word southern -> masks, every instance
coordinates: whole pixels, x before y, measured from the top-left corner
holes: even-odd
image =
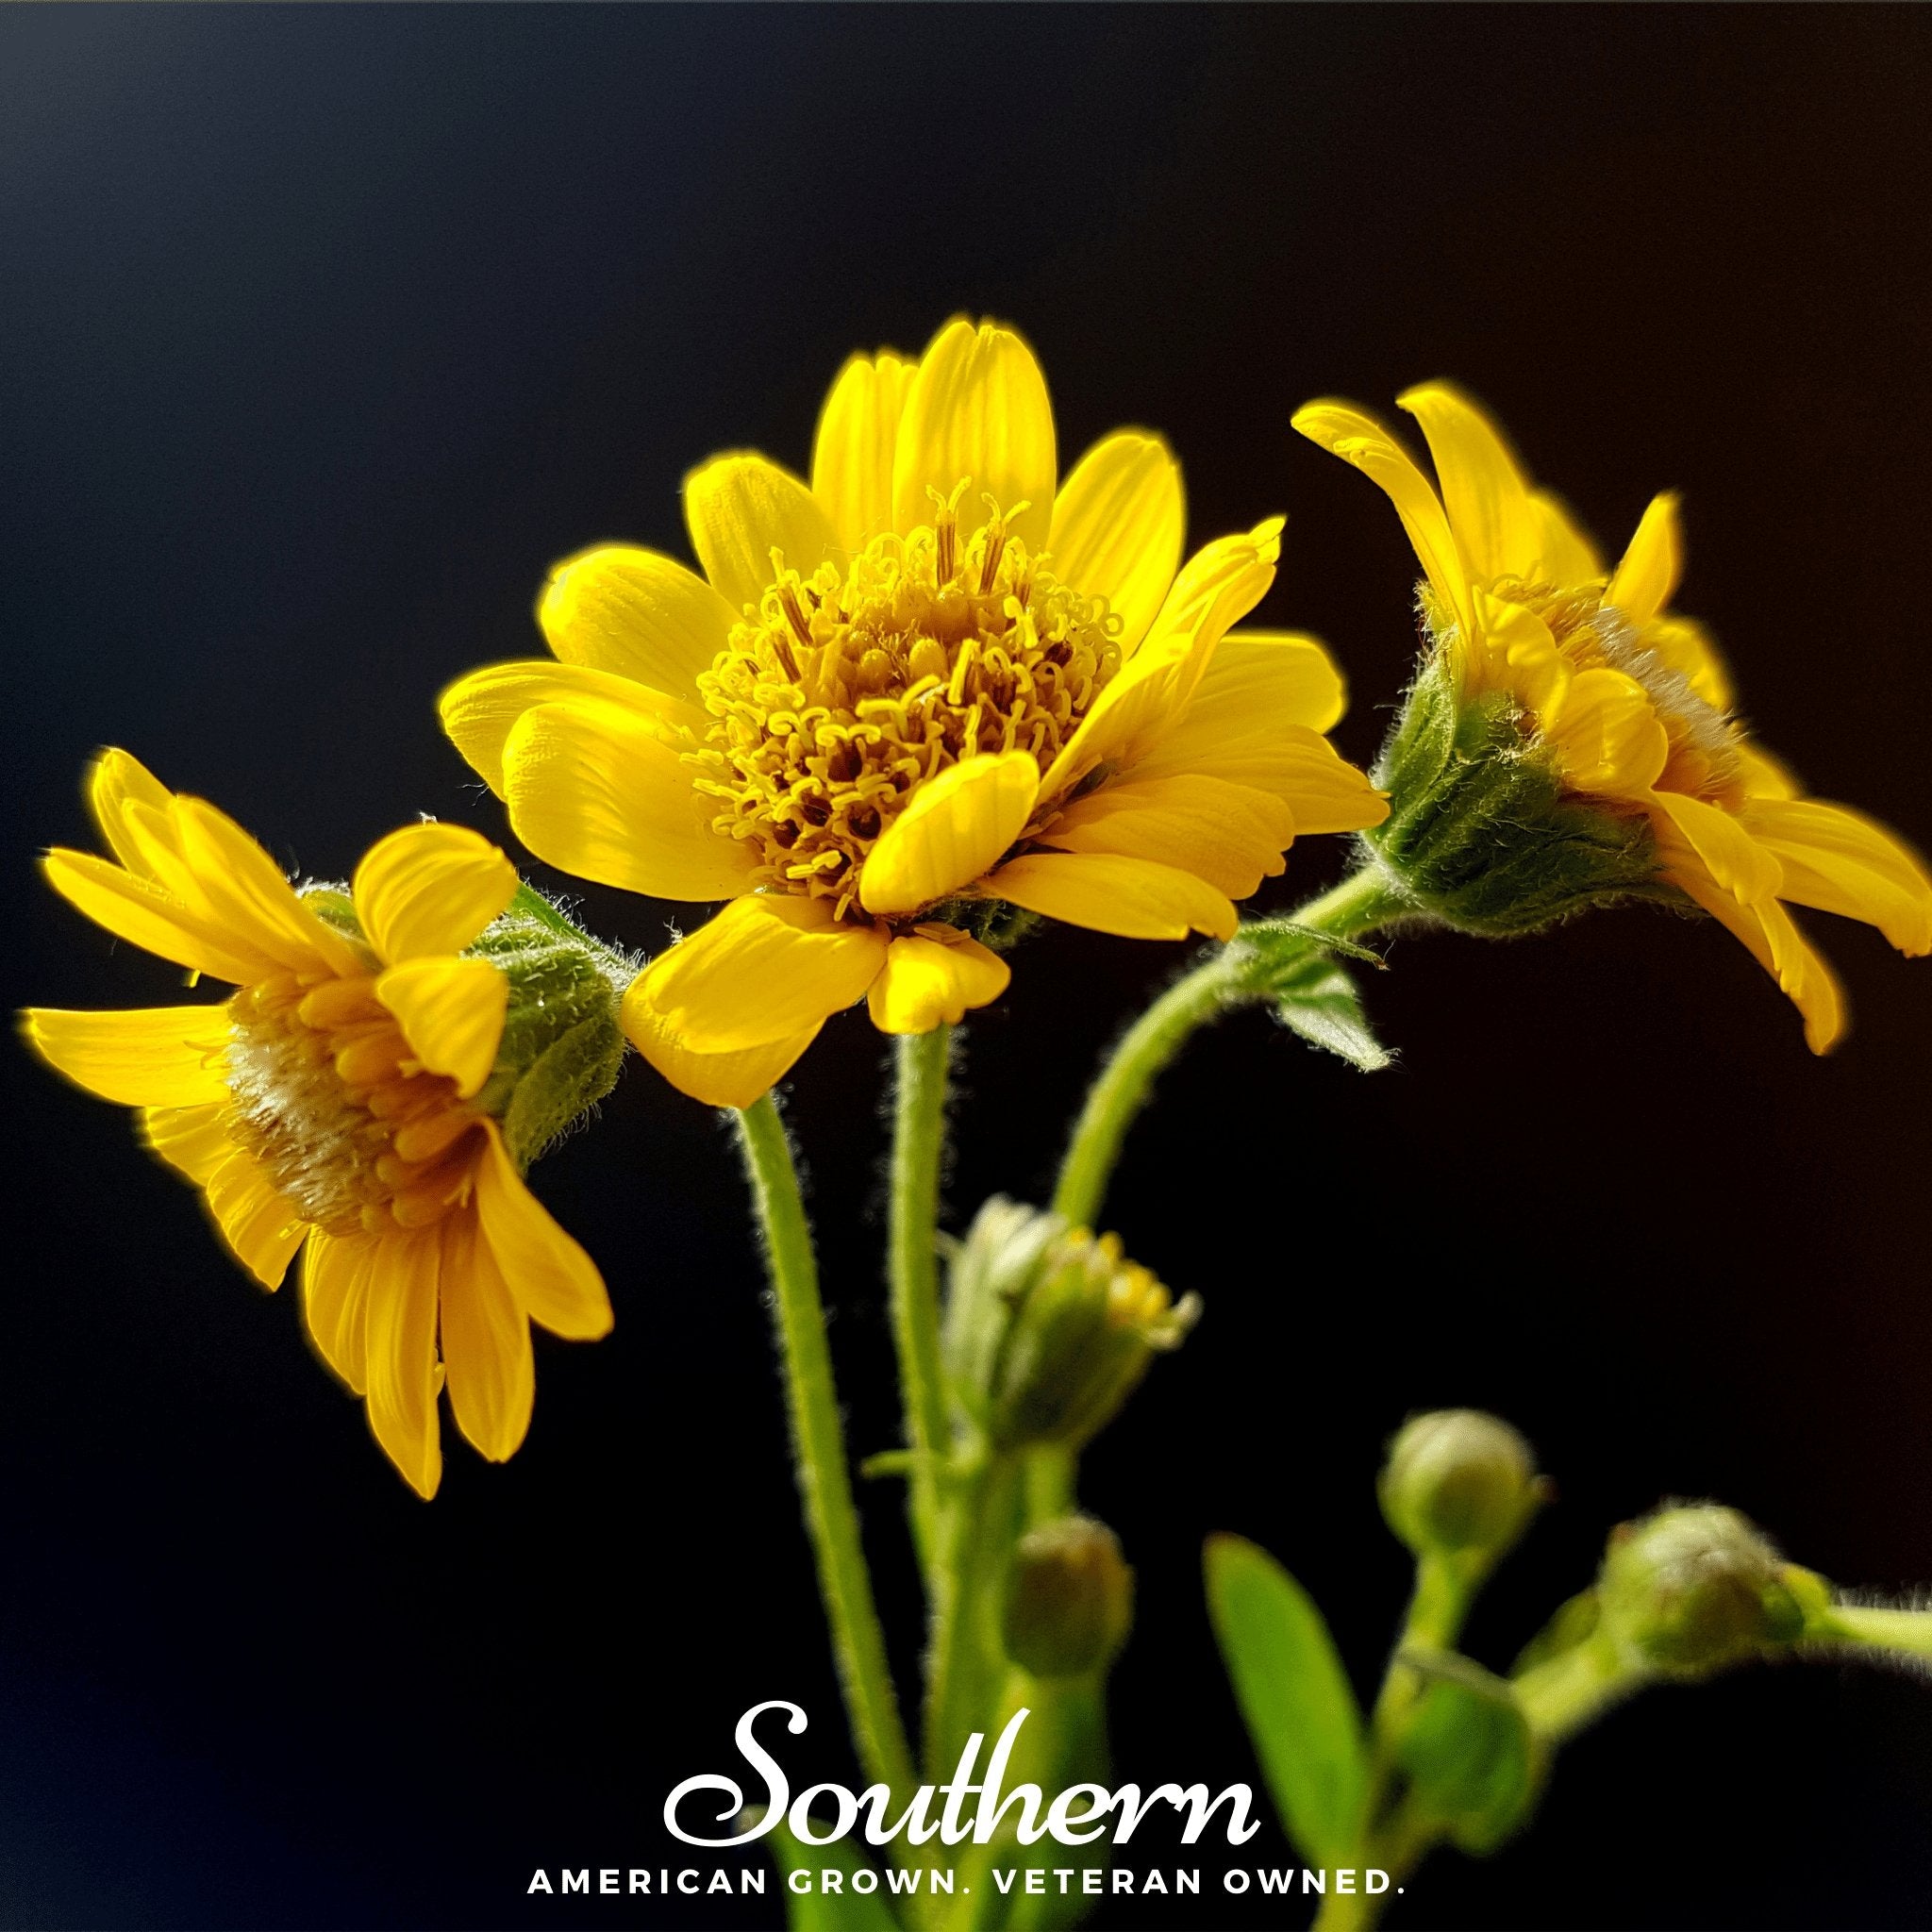
[[[896,1819],[887,1822],[892,1797],[883,1783],[856,1793],[840,1784],[817,1783],[793,1795],[786,1772],[756,1736],[757,1722],[769,1711],[783,1711],[792,1737],[808,1729],[806,1713],[795,1704],[774,1699],[752,1707],[740,1719],[734,1736],[739,1752],[766,1787],[762,1816],[750,1827],[709,1838],[686,1830],[678,1818],[686,1799],[704,1791],[723,1798],[718,1824],[736,1824],[747,1802],[738,1781],[714,1773],[684,1779],[666,1798],[663,1814],[666,1829],[682,1843],[705,1847],[742,1844],[760,1838],[782,1823],[802,1845],[826,1845],[846,1839],[863,1819],[863,1838],[873,1845],[889,1844],[903,1832],[908,1844],[990,1842],[1017,1807],[1012,1828],[1019,1842],[1029,1846],[1046,1836],[1065,1845],[1085,1844],[1109,1835],[1113,1843],[1126,1844],[1149,1811],[1165,1803],[1185,1815],[1182,1842],[1196,1843],[1217,1809],[1227,1807],[1224,1827],[1229,1845],[1245,1844],[1260,1829],[1251,1817],[1253,1791],[1247,1784],[1234,1784],[1210,1799],[1207,1785],[1161,1784],[1145,1794],[1132,1783],[1114,1790],[1093,1783],[1075,1784],[1047,1801],[1039,1784],[1024,1783],[1003,1791],[1008,1764],[1030,1711],[1019,1709],[998,1737],[981,1777],[974,1779],[986,1735],[972,1733],[947,1783],[919,1786]],[[834,1814],[828,1825],[812,1818],[819,1805],[828,1803]],[[979,1800],[968,1816],[968,1800]]]

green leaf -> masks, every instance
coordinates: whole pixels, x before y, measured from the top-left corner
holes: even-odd
[[[885,1878],[844,1840],[823,1845],[801,1844],[782,1821],[766,1840],[779,1869],[781,1886],[793,1871],[804,1870],[813,1874],[812,1890],[801,1893],[786,1890],[788,1932],[905,1932],[901,1922],[887,1903],[889,1890]],[[855,1874],[872,1872],[878,1888],[868,1894],[852,1889]],[[824,1891],[823,1873],[835,1870],[842,1881],[839,1891]]]
[[[1392,1057],[1377,1041],[1368,1024],[1353,981],[1341,968],[1323,961],[1321,972],[1277,993],[1276,1014],[1281,1023],[1311,1044],[1344,1058],[1363,1072],[1377,1072],[1391,1064]]]
[[[1523,1823],[1531,1808],[1540,1780],[1539,1754],[1512,1687],[1458,1655],[1404,1652],[1401,1661],[1425,1678],[1426,1686],[1405,1724],[1396,1746],[1396,1759],[1409,1778],[1415,1803],[1443,1826],[1457,1847],[1475,1856],[1492,1851]]]
[[[1312,1866],[1349,1863],[1357,1847],[1369,1784],[1361,1716],[1324,1621],[1303,1588],[1268,1553],[1238,1536],[1217,1535],[1207,1541],[1205,1563],[1209,1611],[1239,1706],[1285,1829]]]

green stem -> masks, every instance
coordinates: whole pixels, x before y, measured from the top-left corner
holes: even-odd
[[[948,1498],[940,1569],[945,1586],[934,1592],[923,1743],[927,1778],[937,1784],[952,1770],[970,1732],[983,1727],[1008,1669],[999,1625],[1001,1597],[1012,1547],[1019,1532],[1020,1470],[1013,1457],[995,1455],[960,1483]]]
[[[1238,1004],[1267,996],[1254,971],[1257,961],[1238,937],[1212,954],[1157,998],[1118,1041],[1087,1096],[1061,1169],[1054,1205],[1072,1224],[1091,1226],[1098,1213],[1127,1129],[1148,1099],[1154,1083],[1194,1032]],[[1372,863],[1288,917],[1288,922],[1340,940],[1357,937],[1409,907],[1379,868]]]
[[[1518,1702],[1532,1730],[1547,1743],[1557,1744],[1585,1727],[1610,1707],[1642,1687],[1643,1674],[1629,1669],[1607,1641],[1587,1641],[1524,1673],[1513,1681]]]
[[[941,1355],[937,1230],[951,1029],[942,1024],[923,1035],[902,1036],[898,1041],[895,1132],[891,1164],[889,1272],[891,1311],[901,1376],[907,1442],[911,1456],[909,1505],[914,1536],[924,1572],[931,1580],[939,1549],[941,1469],[950,1447],[950,1426]]]
[[[884,1783],[900,1801],[915,1790],[917,1781],[891,1677],[865,1558],[850,1478],[812,1244],[787,1132],[769,1092],[735,1117],[761,1226],[785,1374],[796,1477],[814,1552],[855,1748],[867,1780]]]
[[[1883,1607],[1835,1604],[1824,1614],[1817,1634],[1847,1640],[1857,1645],[1932,1660],[1932,1612]]]

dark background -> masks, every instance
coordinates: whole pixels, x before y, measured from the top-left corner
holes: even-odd
[[[464,667],[537,649],[529,605],[550,560],[606,536],[682,551],[677,480],[713,449],[752,443],[802,466],[821,390],[854,344],[918,347],[958,308],[1015,321],[1049,372],[1066,460],[1122,420],[1161,426],[1183,457],[1197,538],[1292,512],[1270,618],[1324,633],[1355,680],[1342,748],[1370,757],[1410,654],[1409,553],[1378,494],[1288,430],[1295,403],[1452,374],[1486,398],[1613,551],[1657,487],[1684,490],[1692,556],[1683,599],[1731,647],[1754,723],[1813,785],[1932,841],[1926,600],[1928,14],[1924,10],[358,9],[9,8],[0,19],[0,550],[6,557],[6,1005],[158,1002],[175,975],[74,917],[32,874],[34,847],[88,839],[75,781],[92,746],[118,741],[324,875],[419,808],[504,830],[434,726],[433,693]],[[754,1699],[795,1697],[814,1714],[795,1773],[851,1777],[796,1509],[740,1176],[716,1119],[635,1066],[602,1124],[544,1164],[539,1189],[608,1274],[619,1326],[600,1347],[540,1342],[540,1402],[525,1451],[497,1470],[456,1441],[433,1507],[410,1497],[303,1343],[294,1292],[264,1298],[217,1256],[188,1192],[134,1149],[127,1119],[6,1054],[9,1267],[0,1389],[0,1918],[12,1926],[672,1924],[639,1903],[525,1898],[531,1868],[669,1862],[658,1807],[676,1779],[733,1764],[730,1725]],[[1253,1778],[1199,1602],[1199,1541],[1222,1526],[1265,1541],[1312,1586],[1368,1686],[1405,1584],[1370,1487],[1381,1438],[1415,1406],[1491,1405],[1529,1430],[1563,1491],[1481,1610],[1471,1642],[1497,1664],[1591,1568],[1604,1527],[1674,1491],[1735,1502],[1835,1578],[1891,1590],[1932,1578],[1924,1213],[1932,979],[1862,929],[1814,918],[1856,1002],[1855,1038],[1817,1064],[1774,988],[1719,930],[1633,911],[1514,946],[1405,941],[1370,991],[1400,1067],[1368,1080],[1246,1016],[1195,1045],[1130,1143],[1110,1218],[1209,1317],[1091,1457],[1086,1491],[1140,1566],[1141,1616],[1116,1683],[1120,1777]],[[1533,1834],[1484,1867],[1442,1857],[1411,1884],[1394,1926],[1923,1926],[1932,1923],[1932,1687],[1812,1667],[1649,1694],[1573,1748]],[[971,1028],[952,1224],[993,1189],[1041,1194],[1086,1069],[1182,952],[1056,930],[1028,946],[1010,998]],[[893,1439],[878,1268],[879,1040],[859,1017],[833,1023],[794,1083],[856,1449]],[[896,1490],[870,1494],[880,1580],[908,1674],[915,1646]],[[589,892],[590,923],[634,946],[660,942],[666,908]],[[1109,1926],[1237,1922],[1208,1901],[1104,1913]],[[1313,841],[1270,904],[1329,880],[1344,854]]]

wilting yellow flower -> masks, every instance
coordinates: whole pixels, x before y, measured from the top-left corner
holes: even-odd
[[[1412,389],[1399,403],[1419,420],[1435,461],[1441,497],[1390,431],[1352,405],[1324,400],[1307,405],[1292,420],[1302,433],[1366,473],[1391,498],[1425,573],[1419,593],[1425,621],[1465,705],[1497,693],[1514,706],[1568,793],[1605,813],[1647,820],[1662,877],[1739,937],[1801,1010],[1811,1049],[1825,1052],[1843,1029],[1841,991],[1780,902],[1803,905],[1870,923],[1908,956],[1932,952],[1932,883],[1919,860],[1887,830],[1848,808],[1802,796],[1791,775],[1752,741],[1731,709],[1731,679],[1703,627],[1668,608],[1681,568],[1676,497],[1656,496],[1613,573],[1553,497],[1529,486],[1497,429],[1473,403],[1444,383]]]
[[[1008,330],[953,320],[916,363],[888,352],[847,361],[820,415],[810,486],[757,454],[721,455],[686,479],[686,521],[706,577],[643,549],[601,546],[558,567],[538,613],[557,661],[497,665],[463,678],[441,701],[450,737],[508,805],[512,825],[533,853],[575,874],[660,898],[730,904],[641,975],[625,1005],[631,1039],[675,1085],[714,1105],[747,1105],[799,1057],[829,1015],[863,997],[881,1030],[921,1033],[1000,996],[1010,976],[1005,961],[955,923],[989,900],[1127,938],[1230,937],[1239,899],[1276,872],[1295,833],[1358,829],[1382,816],[1382,800],[1322,737],[1342,710],[1341,682],[1319,643],[1298,636],[1228,633],[1273,582],[1280,521],[1208,544],[1181,570],[1184,509],[1179,468],[1159,438],[1134,430],[1104,438],[1060,483],[1049,394],[1032,353]]]
[[[226,1244],[261,1285],[274,1290],[301,1248],[307,1326],[324,1358],[366,1403],[373,1433],[411,1485],[427,1497],[441,1480],[438,1393],[445,1376],[458,1426],[488,1458],[507,1459],[525,1436],[534,1388],[529,1322],[584,1340],[608,1332],[612,1313],[597,1268],[528,1191],[508,1149],[490,1091],[509,998],[504,968],[466,951],[504,910],[518,885],[509,860],[474,831],[437,824],[415,824],[376,842],[357,870],[352,895],[299,896],[263,849],[226,816],[199,799],[172,794],[128,754],[107,751],[89,774],[92,809],[116,861],[58,848],[44,860],[48,879],[64,897],[109,932],[238,991],[220,1003],[99,1012],[32,1009],[24,1016],[25,1036],[52,1065],[94,1094],[139,1109],[146,1143],[199,1187]]]

